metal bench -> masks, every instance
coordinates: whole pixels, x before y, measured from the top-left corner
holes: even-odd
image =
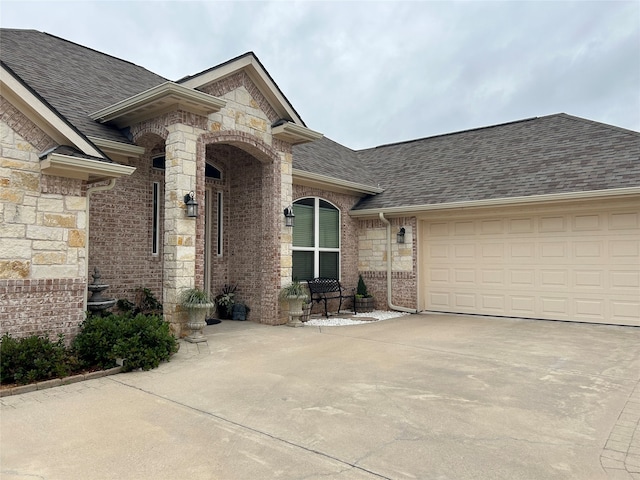
[[[341,308],[343,299],[352,299],[354,311],[355,314],[355,293],[353,288],[350,294],[340,283],[336,278],[330,278],[318,277],[307,281],[308,286],[312,302],[324,302],[325,317],[329,318],[327,301],[333,299],[339,299],[338,314]]]

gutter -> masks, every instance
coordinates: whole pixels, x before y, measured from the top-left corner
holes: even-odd
[[[94,193],[112,190],[115,186],[116,182],[116,178],[111,178],[108,184],[94,187],[88,187],[86,193],[87,202],[86,203],[86,239],[85,246],[86,250],[85,261],[85,275],[88,285],[89,269],[89,260],[90,216],[90,196]],[[86,312],[87,310],[88,293],[85,293],[83,304],[83,311]]]
[[[492,199],[466,201],[393,207],[388,207],[352,210],[348,214],[353,217],[367,217],[376,216],[380,214],[408,216],[431,212],[436,210],[457,209],[463,209],[481,207],[502,206],[531,205],[546,202],[570,201],[600,198],[618,197],[640,194],[639,186],[603,190],[537,195],[521,197],[511,197]]]
[[[387,257],[387,305],[393,310],[415,314],[419,312],[417,308],[413,309],[405,307],[397,306],[392,303],[392,260],[391,237],[391,224],[384,216],[384,212],[379,212],[379,219],[386,224]]]

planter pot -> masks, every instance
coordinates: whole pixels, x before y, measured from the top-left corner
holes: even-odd
[[[247,307],[241,303],[237,303],[239,304],[234,304],[232,308],[232,320],[246,321],[247,311]]]
[[[189,307],[189,319],[187,326],[192,332],[184,339],[187,341],[193,343],[206,342],[206,337],[202,334],[202,330],[206,325],[206,314],[213,308],[214,304],[201,304],[199,305],[193,305]]]
[[[312,306],[312,302],[307,302],[309,303],[303,303],[302,308],[303,306],[303,313],[301,317],[301,320],[303,323],[308,321],[310,317],[311,313]]]
[[[304,297],[290,296],[286,298],[289,304],[289,315],[290,319],[287,325],[295,327],[299,326],[303,326],[303,324],[300,320],[303,314],[303,304],[307,298]]]
[[[374,311],[375,305],[375,301],[373,297],[365,297],[361,298],[355,298],[355,309],[357,313],[361,313],[370,312]]]

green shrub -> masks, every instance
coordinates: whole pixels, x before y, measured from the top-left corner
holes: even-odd
[[[126,314],[118,315],[112,314],[104,317],[96,316],[89,316],[81,326],[81,331],[73,342],[73,347],[80,361],[87,365],[96,365],[102,368],[109,368],[115,366],[117,357],[125,359],[123,370],[127,371],[140,368],[146,370],[156,368],[161,362],[169,359],[171,355],[177,351],[177,342],[169,330],[169,324],[163,321],[161,317],[154,315],[146,315],[140,314],[133,316]]]
[[[64,344],[64,338],[61,334],[56,342],[51,341],[48,336],[39,336],[35,335],[18,339],[13,338],[9,334],[5,334],[0,341],[0,383],[14,383],[23,384],[67,376],[72,368],[72,359]]]
[[[84,367],[90,367],[95,366],[103,369],[116,367],[116,357],[113,352],[113,347],[117,342],[121,334],[121,326],[124,318],[129,318],[128,314],[118,315],[113,314],[106,316],[88,314],[87,318],[80,326],[80,332],[75,338],[72,343],[72,348],[81,363]]]
[[[119,311],[123,313],[129,313],[133,315],[136,315],[140,313],[147,315],[156,314],[161,314],[164,306],[155,297],[153,293],[149,288],[140,287],[136,289],[135,297],[135,301],[133,302],[127,299],[119,299],[116,304]]]

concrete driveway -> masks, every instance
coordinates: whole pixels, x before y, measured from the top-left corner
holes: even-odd
[[[151,372],[133,372],[1,399],[0,477],[5,480],[28,479],[321,479],[640,479],[640,328],[442,315],[414,315],[370,324],[344,327],[270,327],[247,322],[227,322],[205,328],[208,344],[184,344],[172,361]]]

